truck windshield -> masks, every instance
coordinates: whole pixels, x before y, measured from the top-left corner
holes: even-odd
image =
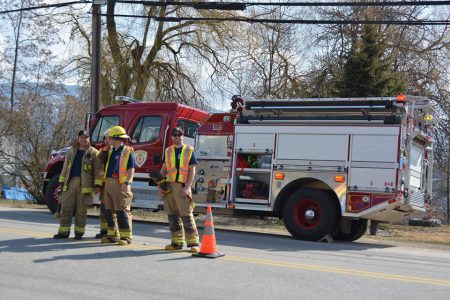
[[[107,130],[113,126],[115,126],[119,124],[119,116],[102,116],[97,122],[93,131],[92,130],[91,142],[102,142],[103,140],[103,136],[106,130]]]

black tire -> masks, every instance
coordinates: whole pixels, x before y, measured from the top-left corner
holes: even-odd
[[[57,174],[52,177],[47,185],[45,196],[45,198],[47,206],[52,213],[55,213],[57,209],[58,205],[58,192],[60,192],[58,188],[59,188],[59,174]]]
[[[344,233],[340,231],[334,236],[332,237],[336,240],[341,241],[354,241],[360,238],[367,232],[368,224],[367,220],[365,219],[360,219],[356,220],[351,220],[351,228],[350,233]]]
[[[323,191],[315,189],[299,189],[292,194],[288,199],[283,210],[283,219],[285,226],[294,238],[302,240],[317,241],[324,237],[326,234],[330,234],[335,227],[338,219],[338,212],[334,199],[327,193]],[[310,216],[306,216],[309,212]]]

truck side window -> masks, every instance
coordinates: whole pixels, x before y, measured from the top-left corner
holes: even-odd
[[[195,138],[198,129],[200,125],[197,123],[191,121],[185,120],[180,119],[179,121],[178,119],[177,127],[183,128],[184,132],[184,136],[191,138]]]
[[[114,126],[119,125],[119,116],[103,116],[98,120],[92,133],[91,140],[93,142],[102,142],[103,140],[103,135],[105,131]]]
[[[140,118],[133,132],[132,136],[132,140],[136,140],[136,143],[140,143],[151,142],[155,140],[159,137],[160,130],[162,122],[162,118],[159,116],[146,116],[141,118]]]

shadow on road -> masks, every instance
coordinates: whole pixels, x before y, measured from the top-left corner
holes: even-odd
[[[96,253],[73,255],[68,255],[54,256],[53,258],[41,259],[37,259],[33,261],[36,263],[44,263],[53,261],[64,260],[86,260],[93,259],[91,260],[106,259],[113,259],[131,257],[141,257],[160,254],[167,254],[167,251],[160,249],[154,250],[148,249],[150,250],[135,250],[129,249],[131,250],[125,250],[109,252]]]
[[[48,210],[25,210],[18,208],[14,210],[0,210],[0,219],[6,219],[18,221],[31,222],[51,224],[57,222],[57,219],[52,216]]]
[[[270,251],[290,251],[294,252],[309,251],[363,251],[369,249],[381,249],[395,247],[391,245],[386,245],[352,242],[321,243],[296,240],[288,236],[274,235],[259,233],[244,232],[223,230],[216,229],[216,237],[219,250],[221,246],[227,246]],[[56,251],[70,248],[95,247],[102,247],[101,243],[65,242],[61,243],[52,239],[40,239],[30,238],[28,239],[5,241],[0,242],[0,251],[23,252],[48,251]],[[16,209],[0,211],[0,219],[5,219],[53,225],[57,228],[58,221],[50,214],[44,211]],[[146,237],[165,239],[169,240],[169,232],[167,224],[144,222],[133,222],[133,234],[137,244],[141,243]],[[92,234],[92,225],[98,226],[98,218],[92,217],[88,219],[88,229],[85,236]],[[139,256],[139,251],[128,251],[130,255],[134,255]],[[124,255],[124,251],[117,251],[119,256]],[[199,228],[200,238],[202,235],[203,229]],[[148,253],[151,249],[143,252]]]
[[[81,241],[76,241],[72,239],[55,240],[51,238],[24,238],[22,239],[14,239],[10,240],[0,241],[0,252],[13,252],[17,253],[24,252],[30,252],[34,253],[39,252],[47,252],[60,251],[68,249],[93,248],[103,246],[99,243],[88,243]]]

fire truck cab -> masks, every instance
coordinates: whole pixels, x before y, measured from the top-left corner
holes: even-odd
[[[177,126],[184,129],[184,142],[194,145],[194,139],[201,123],[208,117],[207,112],[177,103],[159,103],[141,102],[125,97],[117,97],[118,104],[106,107],[91,116],[89,124],[91,144],[98,149],[104,146],[104,132],[111,127],[117,125],[124,127],[131,138],[129,145],[134,148],[137,166],[132,187],[134,195],[132,206],[142,208],[157,209],[162,207],[161,200],[155,185],[149,185],[149,172],[161,170],[162,162],[165,148],[170,145],[171,141],[170,135],[171,129]],[[58,179],[64,162],[65,154],[71,147],[53,152],[44,172],[44,179],[43,190],[49,209],[54,213],[57,207]]]
[[[229,113],[213,114],[199,129],[196,139],[196,149],[199,162],[194,192],[194,198],[198,206],[209,205],[238,212],[243,211],[282,218],[287,229],[295,238],[316,241],[328,236],[338,240],[354,241],[365,233],[368,220],[387,222],[401,221],[405,216],[425,209],[425,202],[430,200],[432,191],[432,139],[429,134],[432,126],[428,100],[421,97],[402,97],[257,100],[234,102],[234,110]]]

